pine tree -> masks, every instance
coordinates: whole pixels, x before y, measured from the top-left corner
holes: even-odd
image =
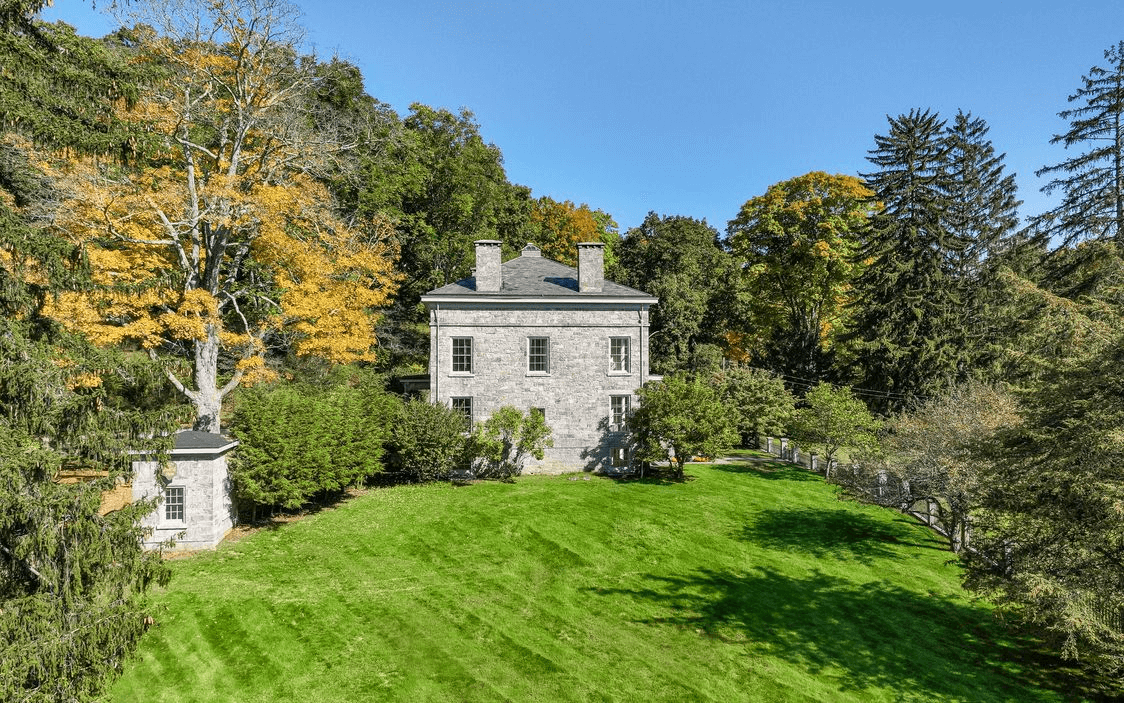
[[[1019,222],[1017,210],[1021,202],[1018,198],[1014,174],[1004,174],[1004,154],[997,154],[987,135],[990,129],[985,120],[959,111],[945,134],[949,146],[946,225],[950,232],[967,244],[959,256],[960,278],[969,279],[980,275],[986,261],[996,254],[1004,250],[1014,235]]]
[[[1063,144],[1067,149],[1074,146],[1087,146],[1085,152],[1037,171],[1035,175],[1057,174],[1042,190],[1047,195],[1059,190],[1064,194],[1061,204],[1036,218],[1034,225],[1043,237],[1060,239],[1062,246],[1089,239],[1112,239],[1124,245],[1124,40],[1103,52],[1108,67],[1093,66],[1082,79],[1083,86],[1067,99],[1079,106],[1057,113],[1071,124],[1069,130],[1050,139],[1052,144]]]
[[[947,375],[957,373],[963,359],[953,340],[963,302],[956,280],[958,265],[969,242],[948,226],[950,145],[945,133],[945,122],[934,112],[914,110],[889,120],[889,134],[875,136],[876,146],[867,159],[880,170],[863,176],[883,209],[872,218],[871,236],[859,255],[869,265],[855,284],[859,294],[855,322],[849,337],[855,342],[863,387],[885,392],[882,409],[898,409],[913,397],[929,393]]]
[[[1124,461],[1124,340],[1117,334],[1096,353],[1075,363],[1066,358],[1055,363],[1052,375],[1034,392],[1026,395],[1024,421],[981,448],[990,454],[981,483],[986,488],[973,518],[973,551],[965,554],[966,586],[991,598],[1002,609],[1034,623],[1055,640],[1065,657],[1082,659],[1107,674],[1118,677],[1124,669],[1124,474],[1121,470]]]
[[[983,119],[960,110],[945,132],[949,147],[947,192],[946,225],[955,238],[964,242],[966,246],[958,253],[955,273],[963,302],[962,322],[956,329],[960,334],[959,344],[972,369],[985,362],[993,350],[996,328],[1005,325],[1006,302],[999,293],[1002,286],[999,280],[1002,268],[1011,262],[1008,255],[1016,242],[1019,204],[1015,175],[1004,173],[1004,154],[997,154],[987,135],[990,128]]]
[[[0,644],[0,701],[66,701],[94,699],[118,672],[147,626],[141,595],[151,583],[165,581],[169,572],[158,554],[142,552],[140,518],[154,506],[146,501],[101,515],[101,493],[130,478],[129,450],[156,451],[177,423],[164,404],[168,390],[158,369],[145,361],[91,348],[84,340],[67,334],[42,315],[43,304],[59,291],[82,284],[81,252],[37,225],[53,212],[55,187],[29,156],[27,137],[73,151],[124,154],[130,138],[113,119],[89,119],[113,112],[103,100],[118,98],[136,87],[123,78],[129,71],[111,45],[75,36],[66,26],[36,24],[26,16],[0,30],[0,66],[14,66],[0,88],[0,119],[21,134],[5,134],[0,149],[0,374]],[[60,481],[61,473],[77,469],[95,480],[68,484]]]

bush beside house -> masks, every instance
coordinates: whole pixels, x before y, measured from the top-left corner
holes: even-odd
[[[291,509],[365,481],[382,470],[383,449],[401,402],[372,381],[353,386],[345,385],[327,388],[318,388],[302,385],[280,385],[250,389],[243,394],[233,415],[229,431],[242,445],[229,463],[235,498],[254,515],[260,506],[279,506]]]
[[[465,462],[465,419],[463,413],[443,404],[416,399],[411,399],[402,404],[398,410],[389,433],[386,458],[388,471],[403,480],[411,482],[423,482],[449,479],[455,469],[461,468]]]

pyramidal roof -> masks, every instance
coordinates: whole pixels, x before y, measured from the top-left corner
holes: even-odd
[[[541,250],[529,243],[521,252],[520,256],[501,264],[501,286],[498,292],[477,292],[475,277],[470,277],[430,291],[421,297],[423,302],[430,298],[462,297],[467,299],[505,297],[572,298],[576,300],[591,298],[614,298],[645,299],[638,302],[656,303],[658,299],[642,291],[612,282],[606,279],[600,291],[579,292],[578,269],[541,256]]]

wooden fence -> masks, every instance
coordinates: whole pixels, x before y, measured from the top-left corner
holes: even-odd
[[[759,448],[782,460],[802,466],[813,471],[821,471],[823,467],[819,458],[816,454],[803,451],[788,438],[780,438],[766,437]],[[940,520],[938,507],[932,499],[921,499],[899,506],[902,512],[912,516],[931,529],[947,539],[949,535],[946,527]],[[1124,634],[1124,608],[1102,602],[1090,602],[1085,606],[1090,616],[1109,628]],[[864,489],[873,494],[892,489],[883,481]],[[846,468],[833,461],[832,473]],[[964,549],[972,550],[966,535]]]

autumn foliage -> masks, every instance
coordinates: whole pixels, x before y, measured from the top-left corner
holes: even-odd
[[[59,296],[48,313],[102,345],[134,343],[154,355],[165,352],[191,361],[192,379],[182,379],[169,365],[168,378],[197,407],[196,429],[217,431],[222,398],[241,382],[268,378],[263,355],[271,346],[340,363],[374,359],[375,320],[398,286],[392,225],[379,215],[345,221],[333,207],[333,199],[318,177],[347,145],[342,135],[315,129],[305,116],[311,83],[309,71],[294,51],[283,3],[226,0],[197,9],[204,23],[185,16],[164,25],[162,35],[137,30],[138,60],[159,66],[159,78],[136,104],[118,115],[155,139],[141,162],[124,166],[91,159],[61,161],[52,174],[68,196],[54,227],[84,250],[95,287]]]

